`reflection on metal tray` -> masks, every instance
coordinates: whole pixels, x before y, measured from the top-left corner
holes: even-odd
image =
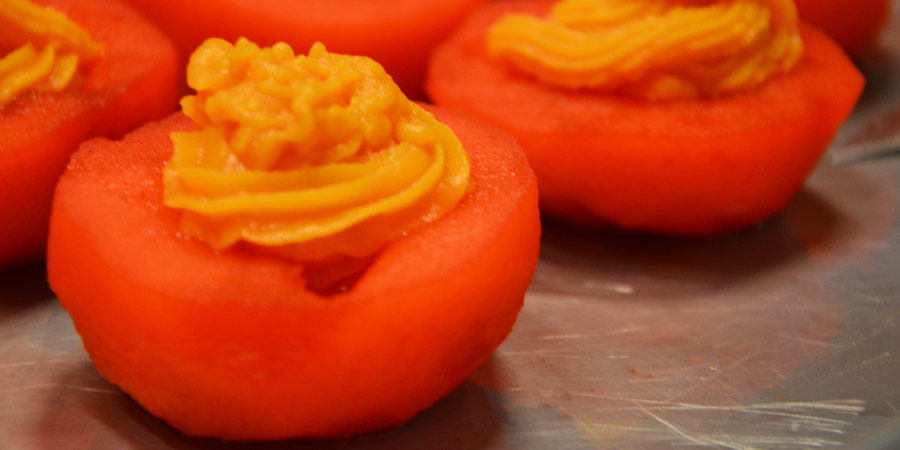
[[[592,232],[546,221],[540,264],[514,332],[489,361],[452,394],[402,428],[340,442],[287,442],[247,445],[184,437],[153,417],[104,380],[91,365],[68,318],[47,287],[40,266],[0,272],[0,448],[31,449],[60,448],[368,448],[527,448],[711,448],[734,449],[832,448],[877,449],[900,448],[900,158],[863,159],[854,152],[900,129],[900,24],[897,19],[885,38],[885,51],[861,62],[870,82],[862,103],[836,142],[831,155],[840,165],[822,164],[803,191],[784,212],[755,229],[719,238],[687,240],[606,231]]]

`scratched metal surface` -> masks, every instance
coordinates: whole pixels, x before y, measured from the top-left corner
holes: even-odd
[[[514,332],[493,357],[456,391],[402,428],[341,442],[286,442],[250,445],[184,437],[155,419],[103,379],[92,367],[68,318],[46,285],[42,269],[36,266],[0,272],[0,449],[96,448],[173,449],[246,448],[437,448],[516,449],[579,448],[868,449],[900,448],[900,228],[900,156],[849,163],[845,155],[860,150],[852,145],[900,128],[900,26],[893,25],[884,42],[892,49],[862,61],[871,83],[858,111],[838,139],[832,157],[843,165],[823,164],[787,210],[754,230],[699,242],[611,232],[590,232],[546,222],[540,264]]]

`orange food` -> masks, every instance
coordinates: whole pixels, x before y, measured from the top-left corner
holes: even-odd
[[[858,54],[872,47],[890,16],[891,0],[863,0],[859,1],[843,0],[795,0],[801,19],[825,31],[851,55]]]
[[[489,29],[486,44],[490,57],[499,59],[547,84],[568,88],[621,93],[651,100],[678,99],[715,96],[752,89],[773,76],[790,71],[802,54],[803,46],[799,36],[797,12],[792,0],[733,0],[725,2],[701,2],[677,0],[562,0],[554,4],[547,17],[530,14],[507,14],[497,20]]]
[[[805,54],[789,73],[771,78],[756,89],[708,98],[649,102],[629,95],[553,87],[540,82],[486,55],[485,41],[488,28],[500,17],[512,11],[543,15],[551,8],[548,2],[521,1],[491,4],[480,9],[444,44],[436,50],[429,68],[427,90],[436,103],[466,111],[513,134],[523,146],[539,179],[542,211],[581,223],[611,222],[624,228],[690,235],[705,235],[749,226],[777,212],[794,196],[818,161],[836,131],[852,109],[863,87],[863,78],[839,48],[819,31],[800,25]]]
[[[173,134],[174,152],[164,171],[165,205],[185,211],[180,222],[181,233],[220,249],[244,241],[303,262],[334,257],[367,258],[390,240],[421,223],[433,221],[455,206],[467,190],[469,165],[465,150],[450,129],[406,97],[378,63],[370,58],[328,52],[320,42],[313,45],[308,54],[297,55],[285,42],[264,49],[242,37],[233,45],[221,39],[209,38],[192,54],[187,71],[189,84],[199,93],[182,98],[183,112],[201,128],[194,132]]]
[[[537,261],[539,233],[536,180],[512,137],[460,114],[437,108],[428,109],[453,129],[470,155],[474,188],[447,214],[387,244],[350,290],[326,298],[307,290],[303,264],[238,246],[217,252],[200,242],[178,236],[178,211],[162,206],[162,168],[172,151],[169,132],[190,130],[193,125],[181,114],[138,130],[119,142],[97,139],[84,144],[71,161],[57,188],[52,216],[48,256],[48,280],[72,319],[98,369],[155,415],[189,434],[244,440],[339,436],[375,430],[403,423],[453,389],[494,350],[511,329]]]
[[[420,97],[428,55],[431,49],[449,34],[455,25],[470,11],[485,0],[324,0],[195,0],[188,2],[173,2],[162,0],[127,0],[158,23],[176,42],[180,49],[182,61],[186,62],[189,54],[207,37],[218,37],[233,43],[241,35],[261,45],[271,45],[282,40],[296,49],[307,49],[316,41],[322,41],[331,52],[370,56],[381,64],[409,97]]]
[[[27,0],[0,0],[0,26],[4,30],[0,37],[0,47],[5,53],[0,60],[0,107],[24,93],[36,91],[62,91],[71,83],[80,70],[100,57],[104,47],[101,43],[93,40],[88,32],[56,9],[34,4]]]
[[[6,211],[0,229],[0,267],[39,259],[44,257],[52,190],[70,155],[83,140],[95,136],[119,136],[145,121],[162,117],[176,108],[175,50],[167,39],[138,14],[114,0],[47,0],[34,3],[55,8],[85,29],[103,48],[98,59],[88,62],[61,91],[43,90],[22,92],[0,107],[0,181],[0,210]]]

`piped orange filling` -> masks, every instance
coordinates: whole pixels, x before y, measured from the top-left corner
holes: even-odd
[[[389,241],[423,223],[430,222],[454,207],[466,192],[469,176],[469,159],[453,132],[416,104],[408,100],[379,65],[369,58],[328,53],[321,43],[314,44],[308,55],[296,56],[286,43],[263,49],[241,37],[234,45],[219,39],[206,40],[193,54],[188,65],[188,84],[198,92],[181,100],[183,111],[201,127],[195,132],[173,133],[174,153],[164,170],[165,205],[182,210],[180,232],[220,250],[242,241],[304,262],[344,256],[359,258],[371,255]]]
[[[803,47],[799,32],[796,8],[791,0],[565,0],[556,4],[548,18],[517,14],[508,15],[493,25],[489,32],[487,44],[489,54],[505,61],[546,83],[568,88],[620,92],[648,99],[676,99],[706,97],[753,89],[771,77],[789,71],[802,55]]]
[[[80,65],[98,58],[105,46],[93,40],[88,33],[57,10],[36,6],[25,0],[0,0],[0,54],[4,55],[0,61],[0,107],[23,93],[34,90],[61,91],[67,87],[77,72]]]

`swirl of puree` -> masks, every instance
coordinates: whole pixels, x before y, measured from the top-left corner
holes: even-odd
[[[0,108],[19,95],[34,90],[60,92],[68,86],[77,72],[81,62],[89,63],[97,59],[105,47],[100,43],[93,41],[88,33],[57,10],[47,7],[36,6],[25,0],[0,0],[0,54],[5,54],[0,60]]]
[[[795,4],[790,0],[566,0],[556,3],[548,19],[520,14],[509,14],[498,21],[490,28],[487,42],[489,54],[546,83],[566,88],[617,92],[649,100],[665,100],[704,98],[753,89],[771,77],[790,71],[803,53]]]
[[[369,58],[329,53],[321,43],[314,44],[307,55],[296,55],[285,42],[264,49],[242,37],[233,45],[221,39],[208,39],[192,54],[187,70],[188,83],[198,94],[181,99],[182,110],[199,126],[196,131],[171,134],[175,150],[164,171],[164,205],[184,211],[178,224],[182,235],[203,241],[218,251],[240,242],[302,262],[369,257],[392,239],[424,223],[431,222],[455,206],[466,192],[470,177],[468,156],[453,132],[418,105],[408,100],[379,64]]]

